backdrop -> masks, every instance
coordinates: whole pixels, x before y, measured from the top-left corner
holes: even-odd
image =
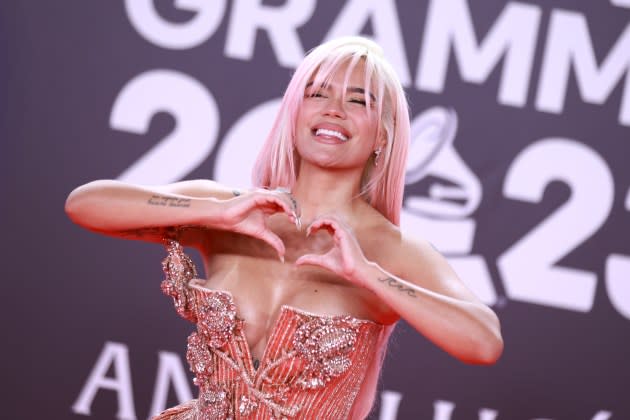
[[[383,46],[406,88],[412,110],[413,140],[408,166],[402,227],[408,234],[429,239],[448,257],[464,281],[500,315],[505,341],[504,357],[493,367],[467,366],[446,355],[401,321],[390,346],[373,419],[528,419],[630,419],[630,241],[630,0],[547,0],[505,1],[441,0],[419,1],[367,0],[327,1],[303,0],[154,0],[45,2],[20,0],[0,2],[1,74],[2,213],[3,305],[3,418],[106,419],[142,419],[194,393],[184,358],[185,338],[193,327],[176,315],[168,298],[160,294],[162,248],[157,245],[101,237],[72,225],[63,212],[64,197],[76,186],[101,177],[155,185],[184,179],[211,178],[235,186],[248,185],[250,166],[270,124],[290,75],[306,51],[325,40],[350,33],[371,36]]]

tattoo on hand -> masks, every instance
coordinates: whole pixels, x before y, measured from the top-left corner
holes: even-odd
[[[158,206],[179,207],[190,207],[191,203],[191,199],[187,198],[183,198],[171,197],[156,195],[152,195],[147,202],[150,205]]]
[[[385,283],[389,286],[399,290],[401,292],[406,294],[411,297],[416,298],[416,291],[412,288],[403,284],[398,280],[394,278],[390,277],[376,279],[380,282]]]

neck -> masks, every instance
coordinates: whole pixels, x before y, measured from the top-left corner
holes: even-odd
[[[304,223],[309,223],[316,217],[329,213],[348,216],[352,215],[364,201],[360,196],[360,183],[362,172],[355,168],[349,169],[324,170],[304,162],[300,167],[299,175],[293,188],[292,193],[300,205],[301,216]]]

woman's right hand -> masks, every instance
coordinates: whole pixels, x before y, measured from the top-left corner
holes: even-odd
[[[285,247],[283,241],[268,227],[267,220],[269,216],[278,213],[285,213],[299,231],[301,227],[298,205],[290,194],[281,190],[255,189],[219,203],[221,208],[219,224],[213,223],[213,227],[240,233],[262,240],[274,248],[278,254],[281,261],[284,261]]]

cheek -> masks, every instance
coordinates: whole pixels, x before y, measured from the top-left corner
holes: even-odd
[[[378,135],[378,126],[376,122],[372,121],[366,121],[365,123],[363,132],[366,137],[371,141],[373,141],[372,140],[376,142]]]

